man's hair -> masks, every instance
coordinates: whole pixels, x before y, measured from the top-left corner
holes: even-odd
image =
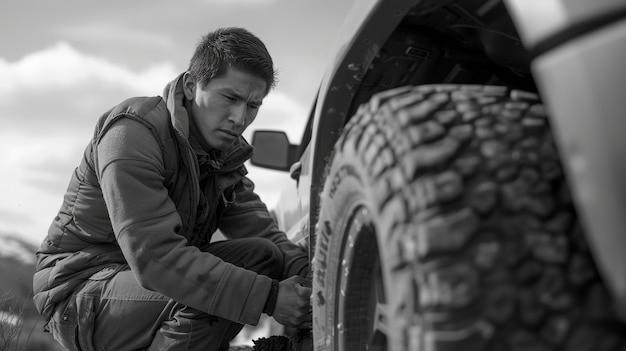
[[[276,85],[276,73],[273,67],[273,61],[267,49],[261,40],[246,29],[234,27],[218,29],[203,36],[198,44],[190,61],[188,70],[194,79],[203,87],[212,79],[224,73],[229,66],[242,71],[260,77],[266,84],[266,94]]]

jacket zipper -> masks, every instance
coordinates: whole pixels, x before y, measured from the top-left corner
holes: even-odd
[[[190,197],[190,205],[191,215],[189,218],[189,222],[186,227],[190,235],[188,236],[192,244],[194,240],[193,233],[193,229],[195,226],[195,218],[197,215],[197,210],[199,199],[199,166],[192,149],[187,140],[183,136],[181,132],[174,127],[175,132],[177,133],[177,137],[184,141],[180,144],[185,150],[186,157],[184,159],[190,172],[189,176],[192,184],[192,193]]]

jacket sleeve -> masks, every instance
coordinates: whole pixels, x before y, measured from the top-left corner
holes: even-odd
[[[178,302],[202,311],[240,323],[257,324],[271,285],[269,278],[230,264],[209,253],[201,251],[196,247],[187,245],[187,240],[179,232],[182,226],[181,219],[164,183],[165,168],[160,143],[149,127],[138,120],[127,117],[114,122],[102,137],[95,149],[97,162],[97,173],[116,239],[138,282],[145,288],[162,293]]]
[[[261,237],[266,238],[274,242],[284,254],[285,258],[283,269],[283,277],[286,278],[290,276],[298,274],[303,276],[308,273],[309,265],[308,253],[302,248],[296,245],[289,240],[284,232],[279,230],[274,220],[269,213],[266,206],[254,191],[254,183],[248,178],[244,176],[235,186],[235,200],[224,212],[220,226],[220,230],[229,238],[256,237]]]

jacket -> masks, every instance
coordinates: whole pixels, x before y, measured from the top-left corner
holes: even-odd
[[[81,162],[73,174],[61,207],[37,253],[37,267],[33,279],[34,301],[40,313],[48,320],[56,305],[67,298],[78,285],[103,268],[113,264],[128,264],[139,282],[144,288],[159,292],[187,306],[240,323],[257,324],[271,286],[271,279],[223,261],[199,248],[203,243],[207,243],[218,226],[227,238],[264,237],[275,242],[284,254],[284,275],[304,269],[308,264],[307,254],[293,243],[280,231],[258,196],[243,164],[252,154],[252,148],[242,137],[222,154],[221,166],[216,172],[213,186],[205,191],[209,208],[220,206],[219,199],[227,196],[235,200],[220,211],[219,219],[212,216],[204,237],[192,237],[200,193],[198,163],[189,141],[189,117],[183,105],[182,75],[166,86],[163,97],[140,97],[128,99],[99,117],[91,142],[86,148]]]

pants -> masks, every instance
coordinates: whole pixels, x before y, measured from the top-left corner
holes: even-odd
[[[140,286],[127,266],[113,265],[97,273],[79,287],[65,303],[57,307],[49,324],[49,328],[55,339],[70,351],[116,350],[228,350],[229,343],[244,326],[200,311],[187,306],[182,305],[158,293],[144,289]],[[207,251],[228,262],[274,279],[281,279],[283,254],[271,241],[259,238],[250,238],[216,242],[209,245]]]

